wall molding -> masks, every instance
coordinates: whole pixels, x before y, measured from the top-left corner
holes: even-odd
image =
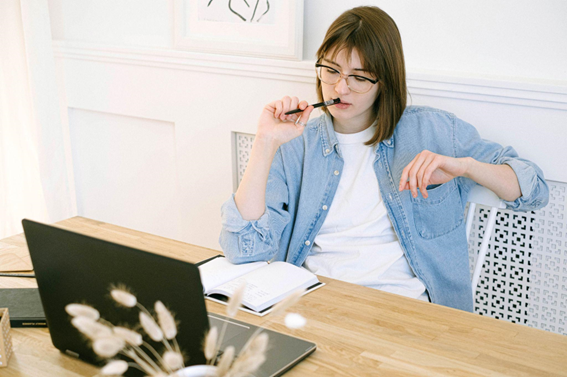
[[[58,58],[84,60],[105,63],[112,63],[170,69],[233,75],[315,84],[314,61],[290,61],[225,55],[198,53],[169,49],[135,48],[70,41],[55,40],[53,44],[54,55]],[[451,98],[562,110],[567,110],[567,82],[551,83],[529,80],[476,77],[443,73],[419,72],[408,68],[407,78],[409,94]]]

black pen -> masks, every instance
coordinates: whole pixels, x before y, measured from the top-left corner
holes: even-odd
[[[15,277],[20,277],[33,278],[36,276],[33,274],[13,273],[0,273],[0,276]]]
[[[330,100],[323,102],[318,103],[311,105],[315,108],[317,108],[323,106],[328,106],[336,104],[340,102],[340,98],[338,98]],[[303,112],[303,110],[301,109],[294,109],[296,110],[289,111],[285,113],[285,115],[289,115],[301,112]]]

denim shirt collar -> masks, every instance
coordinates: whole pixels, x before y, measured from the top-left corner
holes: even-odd
[[[338,140],[335,133],[331,116],[327,113],[323,113],[323,117],[320,117],[320,121],[319,125],[322,145],[323,156],[326,157],[331,154],[335,149],[340,157],[340,153],[337,147],[338,145]]]
[[[323,113],[323,117],[320,117],[320,121],[319,125],[320,131],[323,156],[326,157],[332,153],[334,149],[340,157],[341,156],[340,151],[337,147],[338,145],[338,140],[335,133],[331,116],[327,113]],[[394,148],[394,135],[388,139],[381,141],[385,146],[390,148]],[[379,142],[375,148],[375,153],[379,153]]]

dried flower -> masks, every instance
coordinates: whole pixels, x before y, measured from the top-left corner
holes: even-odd
[[[225,376],[227,373],[233,361],[235,353],[235,349],[234,346],[228,346],[224,351],[218,363],[217,368],[217,375],[220,376]]]
[[[115,356],[118,352],[124,348],[125,344],[123,340],[117,337],[113,336],[105,337],[96,339],[93,343],[93,349],[96,354],[102,357],[106,358],[110,358]]]
[[[299,301],[300,297],[306,292],[302,289],[299,289],[294,292],[277,304],[275,305],[271,315],[275,317],[283,313],[289,308]]]
[[[103,337],[107,337],[112,335],[112,329],[90,318],[82,316],[79,316],[72,319],[71,322],[75,328],[77,328],[79,331],[92,340],[94,340]]]
[[[84,317],[89,318],[95,321],[100,318],[100,314],[97,310],[90,306],[82,304],[72,303],[74,304],[68,304],[65,308],[66,312],[70,315],[74,317],[78,317],[80,316]]]
[[[166,339],[170,340],[174,338],[177,334],[177,327],[174,318],[169,310],[165,306],[161,301],[157,301],[154,306],[157,314],[159,324],[163,332]]]
[[[306,323],[306,319],[302,316],[296,313],[288,313],[285,318],[285,322],[286,326],[290,329],[298,329],[304,327]]]
[[[217,327],[212,327],[209,331],[206,337],[205,341],[204,350],[204,354],[207,361],[211,360],[214,357],[216,345],[217,345],[218,331]]]
[[[229,300],[227,306],[227,313],[229,317],[234,317],[238,311],[243,299],[246,287],[246,281],[242,281],[241,285],[237,289]]]
[[[239,365],[239,368],[237,376],[249,376],[256,372],[259,368],[266,360],[265,354],[258,354],[249,357],[245,359],[241,365]]]
[[[123,340],[130,345],[139,346],[143,343],[143,340],[142,335],[134,331],[124,327],[114,327],[112,330],[115,335]]]
[[[128,364],[126,361],[120,360],[113,360],[109,362],[101,369],[101,374],[107,376],[119,376],[123,374],[128,368]]]
[[[261,333],[255,337],[252,341],[249,347],[248,351],[252,354],[265,353],[268,344],[269,338],[267,333]]]
[[[123,306],[130,308],[134,307],[137,303],[137,299],[134,295],[130,293],[125,290],[119,289],[114,289],[110,291],[112,298],[117,302]]]
[[[253,353],[248,352],[240,355],[236,359],[229,370],[227,374],[229,376],[249,376],[256,372],[261,365],[265,362],[266,358],[264,352],[260,353]]]
[[[150,337],[154,341],[158,342],[163,340],[163,332],[157,324],[154,319],[144,312],[142,310],[139,315],[140,322],[144,330]]]
[[[176,370],[182,367],[183,367],[183,358],[181,354],[173,351],[168,351],[164,353],[163,358],[165,365],[171,370]]]
[[[265,361],[265,354],[268,343],[268,336],[266,333],[262,333],[254,337],[244,348],[244,349],[234,362],[232,367],[227,374],[230,376],[248,376],[255,372]]]

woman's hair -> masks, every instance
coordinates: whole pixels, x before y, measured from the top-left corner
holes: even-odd
[[[377,128],[375,134],[366,144],[373,145],[392,136],[396,125],[401,117],[406,107],[407,93],[404,58],[400,33],[393,19],[378,7],[370,6],[362,6],[346,11],[337,18],[329,28],[322,44],[317,52],[317,60],[321,61],[331,51],[333,56],[327,58],[334,60],[337,54],[344,50],[346,57],[350,59],[352,51],[356,50],[360,57],[363,69],[372,74],[379,80],[379,94],[374,104],[374,111],[377,121]],[[317,77],[317,92],[320,101],[324,101],[322,93],[321,82]],[[324,107],[325,112],[329,111]]]

